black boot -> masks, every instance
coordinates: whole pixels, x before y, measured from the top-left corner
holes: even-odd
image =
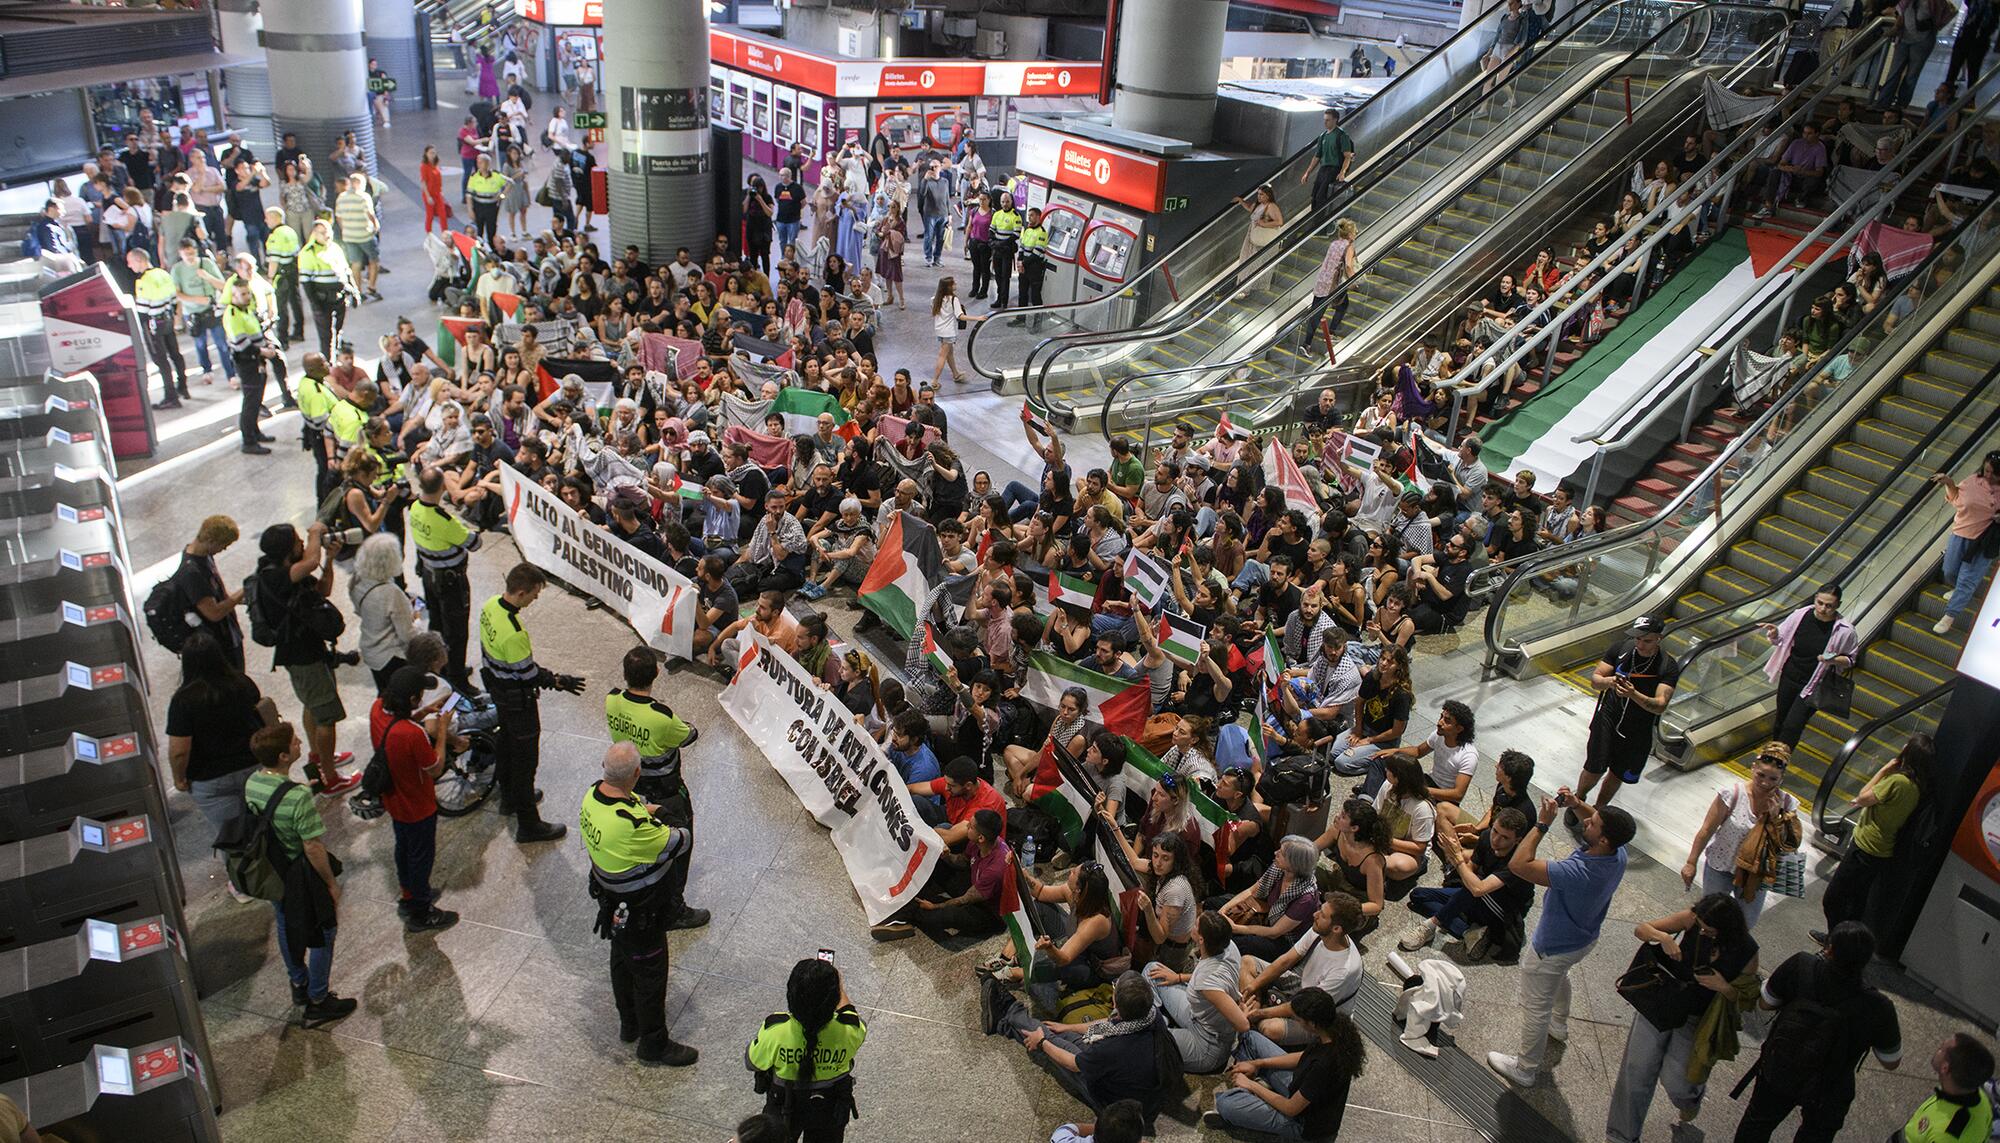
[[[692,1047],[673,1041],[667,1033],[661,1032],[640,1042],[636,1052],[637,1059],[643,1064],[673,1067],[685,1067],[694,1065],[698,1059],[698,1050]]]

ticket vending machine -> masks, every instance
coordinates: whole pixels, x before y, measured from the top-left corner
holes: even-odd
[[[950,103],[927,103],[923,108],[926,141],[931,146],[949,153],[956,147],[961,132],[970,130],[970,114],[968,104],[962,101]]]
[[[1049,238],[1048,252],[1050,264],[1044,283],[1044,302],[1052,305],[1072,302],[1077,298],[1080,255],[1093,206],[1088,199],[1057,188],[1050,188],[1045,206],[1043,222]]]
[[[1140,244],[1144,224],[1140,216],[1103,204],[1098,204],[1083,237],[1077,301],[1083,302],[1107,295],[1113,295],[1134,276],[1140,261]],[[1123,322],[1123,311],[1130,308],[1114,305],[1078,312],[1078,319],[1088,328],[1099,328],[1107,316],[1114,325]],[[1098,311],[1108,309],[1120,312],[1104,315]]]
[[[729,69],[719,68],[711,68],[709,80],[710,118],[715,125],[733,126],[728,117],[728,81]]]
[[[871,135],[864,145],[871,145],[874,133],[886,136],[892,147],[899,151],[912,152],[920,150],[924,146],[925,128],[922,106],[915,104],[872,104],[870,117]]]
[[[791,148],[799,139],[797,124],[797,106],[798,94],[794,89],[781,85],[775,85],[773,91],[773,139],[779,164],[788,156]]]
[[[739,72],[732,72],[727,76],[728,86],[728,104],[727,125],[746,130],[751,120],[751,97],[750,76]]]
[[[798,126],[796,140],[805,145],[808,161],[805,171],[806,180],[816,185],[828,151],[825,135],[825,102],[821,96],[800,90],[797,95]]]
[[[750,118],[746,131],[755,141],[753,159],[767,166],[777,166],[779,157],[775,148],[773,94],[773,86],[769,80],[751,76],[750,81]]]

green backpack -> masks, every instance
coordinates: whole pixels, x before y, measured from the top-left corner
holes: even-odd
[[[300,788],[298,783],[286,780],[278,786],[261,812],[249,812],[247,801],[243,812],[228,822],[218,831],[214,847],[222,853],[229,882],[241,894],[267,901],[281,901],[284,896],[286,878],[293,860],[285,851],[277,835],[274,822],[276,813],[292,790]]]

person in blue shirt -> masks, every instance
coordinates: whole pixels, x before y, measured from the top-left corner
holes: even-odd
[[[886,753],[907,785],[934,781],[943,776],[941,765],[927,742],[928,722],[923,714],[915,710],[905,710],[893,719]],[[938,821],[942,821],[942,801],[935,797],[914,799],[920,803],[927,803],[940,815]],[[922,812],[924,807],[920,804],[917,808]]]
[[[1520,1053],[1488,1052],[1487,1062],[1493,1070],[1515,1086],[1531,1087],[1538,1079],[1548,1039],[1566,1039],[1570,1000],[1569,971],[1593,950],[1627,864],[1626,847],[1637,831],[1634,819],[1621,808],[1587,806],[1566,786],[1553,798],[1542,799],[1537,823],[1527,831],[1509,862],[1509,871],[1533,884],[1547,887],[1539,924],[1522,955],[1519,1004],[1524,1014]],[[1582,846],[1561,861],[1538,859],[1537,848],[1560,812],[1566,808],[1580,818]]]

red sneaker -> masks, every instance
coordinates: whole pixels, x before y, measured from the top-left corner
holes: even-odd
[[[339,797],[351,792],[360,785],[361,779],[360,774],[349,774],[330,784],[322,785],[315,787],[315,793],[321,796],[332,797]]]

